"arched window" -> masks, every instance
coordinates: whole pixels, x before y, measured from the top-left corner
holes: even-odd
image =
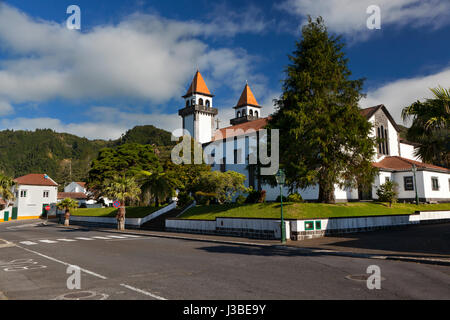
[[[195,104],[195,99],[194,97],[191,101],[191,105],[194,106]]]
[[[210,106],[210,101],[208,100],[206,100],[205,104],[207,105],[205,106],[209,108]]]
[[[250,116],[253,116],[253,110],[250,110],[249,113]]]
[[[255,111],[255,117],[258,118],[258,111]]]
[[[186,107],[190,106],[189,105],[189,100],[186,100]]]
[[[246,116],[246,111],[244,110],[242,110],[242,116]]]
[[[237,118],[241,117],[240,116],[240,111],[238,111],[237,114]]]
[[[203,100],[201,97],[199,100],[199,105],[203,106]]]

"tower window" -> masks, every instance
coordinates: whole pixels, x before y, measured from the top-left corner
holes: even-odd
[[[237,117],[238,119],[241,115],[240,111],[238,111],[237,113]]]
[[[255,111],[255,117],[258,118],[258,111]]]
[[[206,107],[210,107],[210,101],[208,100],[206,100],[205,105],[206,103]]]
[[[191,101],[191,105],[194,106],[195,104],[195,99],[192,99]]]
[[[199,105],[203,106],[203,100],[201,97],[199,100]]]
[[[246,116],[246,111],[244,109],[242,112],[242,116]]]
[[[249,113],[250,116],[253,116],[253,110],[250,110]]]
[[[189,100],[186,100],[186,107],[190,106],[189,105]]]

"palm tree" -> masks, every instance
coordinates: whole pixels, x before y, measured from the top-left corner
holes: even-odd
[[[407,138],[412,141],[420,144],[416,152],[416,156],[420,156],[423,161],[450,168],[450,131],[449,127],[450,117],[450,90],[440,87],[430,89],[434,97],[431,99],[427,99],[423,102],[418,101],[403,109],[402,112],[402,117],[404,121],[412,118],[412,124],[407,133]]]
[[[64,226],[69,226],[70,212],[71,208],[72,209],[78,208],[78,202],[75,200],[69,198],[65,198],[65,199],[61,201],[56,205],[59,210],[65,210],[65,219]]]
[[[143,192],[148,192],[155,200],[155,205],[159,206],[160,201],[174,195],[176,189],[181,186],[181,182],[172,174],[169,172],[157,172],[153,173],[148,171],[142,170],[139,174],[139,181]]]
[[[117,226],[118,230],[125,230],[125,216],[126,212],[125,207],[126,202],[130,202],[136,200],[140,196],[141,190],[133,177],[127,177],[123,175],[115,175],[114,177],[106,182],[103,187],[103,193],[109,198],[118,200],[121,204],[118,210],[117,219]]]
[[[0,174],[0,195],[2,199],[6,202],[6,207],[8,207],[11,201],[13,201],[15,197],[12,191],[12,188],[15,184],[12,178],[9,177],[2,174]]]

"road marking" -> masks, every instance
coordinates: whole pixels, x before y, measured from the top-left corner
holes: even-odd
[[[65,239],[56,239],[59,241],[69,242],[73,242],[77,240],[71,239],[67,239],[63,238]]]
[[[130,237],[135,238],[140,237],[142,236],[134,235],[123,234],[124,237]]]
[[[122,286],[126,288],[137,292],[145,295],[150,296],[156,299],[161,300],[167,300],[167,299],[162,297],[140,289],[124,284],[119,284]]]
[[[92,237],[92,238],[104,240],[110,240],[110,238],[99,236],[96,236]]]
[[[83,237],[75,237],[75,239],[82,240],[89,240],[87,241],[91,240],[95,240],[95,239]]]
[[[19,243],[22,243],[20,244],[31,245],[36,245],[37,243],[30,241],[23,241]]]
[[[55,262],[68,266],[74,265],[75,264],[70,264],[51,257],[43,254],[36,251],[31,250],[17,245],[17,247],[22,248],[22,249],[48,259]],[[80,270],[86,273],[99,278],[105,280],[108,278],[106,277],[88,270],[80,267]]]
[[[57,241],[49,240],[38,240],[39,242],[48,243],[57,243]]]
[[[108,235],[107,237],[111,238],[124,239],[127,237],[122,236]]]

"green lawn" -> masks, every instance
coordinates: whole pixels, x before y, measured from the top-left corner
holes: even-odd
[[[399,214],[411,214],[418,210],[450,210],[450,203],[436,204],[426,204],[417,206],[413,204],[403,204],[399,203],[395,204],[390,209],[386,204],[371,202],[348,202],[350,203],[334,204],[308,203],[283,203],[283,210],[285,219],[300,219],[357,216]],[[258,218],[280,218],[280,203],[248,204],[240,205],[232,204],[201,206],[197,206],[184,213],[180,218],[189,219],[196,219],[213,220],[217,217],[235,217]]]
[[[106,217],[115,217],[117,213],[117,209],[113,207],[108,207],[106,208],[79,208],[70,213],[71,215],[78,216],[85,216]],[[162,206],[158,207],[126,207],[126,218],[142,218],[164,207]]]

